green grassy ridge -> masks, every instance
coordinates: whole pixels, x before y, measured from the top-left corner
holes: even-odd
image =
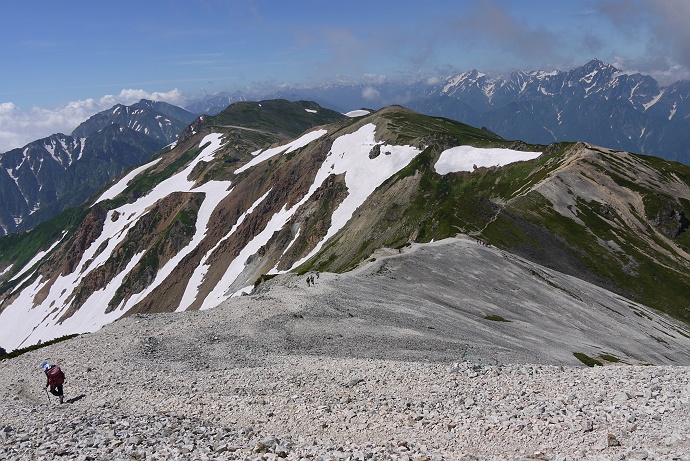
[[[406,216],[412,221],[419,222],[420,229],[418,241],[425,242],[453,236],[461,230],[466,233],[477,233],[482,231],[488,222],[500,212],[501,208],[493,203],[490,199],[501,199],[512,196],[527,184],[531,184],[543,176],[533,173],[545,168],[545,164],[559,152],[527,162],[519,162],[499,168],[482,168],[470,173],[465,172],[443,175],[438,175],[433,171],[434,153],[425,151],[415,162],[399,173],[400,177],[412,174],[412,170],[420,175],[419,191],[406,212]]]
[[[522,209],[512,206],[504,213],[515,213],[542,226],[565,242],[564,248],[596,277],[607,280],[614,286],[619,287],[619,292],[635,300],[686,322],[690,322],[687,300],[690,299],[690,276],[656,263],[638,248],[646,248],[647,244],[639,236],[636,231],[629,229],[625,232],[618,230],[614,234],[611,226],[599,217],[593,209],[599,202],[588,203],[580,199],[578,203],[578,217],[585,222],[584,226],[552,210],[550,203],[541,197],[541,201],[536,197],[531,197],[532,205],[527,205]],[[507,220],[499,219],[490,225],[485,233],[492,242],[509,251],[513,251],[522,245],[530,245],[530,239]],[[622,249],[625,255],[636,263],[635,273],[626,272],[617,254],[612,254],[598,243],[597,237],[614,240]],[[533,246],[536,251],[540,251],[539,247]],[[618,238],[622,234],[625,238]],[[536,215],[538,219],[531,218]]]
[[[557,164],[551,160],[563,154],[566,146],[559,146],[537,160],[516,163],[499,168],[481,168],[472,173],[465,172],[443,175],[434,172],[434,165],[444,145],[435,144],[426,148],[405,167],[377,188],[377,192],[393,187],[400,181],[413,177],[417,182],[417,189],[407,204],[396,204],[396,214],[401,216],[394,222],[375,226],[368,235],[363,235],[359,246],[349,255],[339,254],[339,235],[324,246],[317,256],[298,269],[302,271],[314,269],[340,272],[351,269],[371,256],[374,250],[379,247],[399,248],[409,243],[411,234],[416,233],[416,242],[427,242],[455,236],[459,233],[479,233],[500,209],[488,199],[513,195],[527,184],[531,184],[542,179],[541,170],[557,168]],[[395,120],[402,125],[418,118],[426,122],[430,120],[435,123],[443,124],[448,132],[455,130],[455,136],[463,136],[467,133],[507,148],[510,143],[492,136],[483,131],[455,122],[407,113],[384,115]],[[455,145],[471,143],[469,138],[445,138],[445,143]],[[421,137],[435,132],[427,126],[419,128],[416,134]],[[378,239],[370,237],[379,233],[384,235]],[[543,146],[533,146],[535,150]]]
[[[483,221],[477,218],[473,209],[477,208],[477,202],[473,194],[468,198],[467,192],[476,187],[474,182],[467,183],[439,175],[433,171],[433,166],[442,148],[447,145],[485,145],[492,143],[507,147],[510,143],[486,132],[452,120],[421,115],[405,110],[398,111],[388,107],[357,120],[343,122],[338,130],[330,135],[336,136],[355,123],[365,123],[381,118],[387,123],[386,129],[394,134],[394,144],[400,145],[409,144],[416,145],[426,142],[432,144],[415,157],[407,166],[386,180],[376,189],[375,193],[391,188],[399,181],[420,174],[421,178],[418,190],[411,202],[403,206],[396,204],[403,216],[395,222],[378,225],[367,233],[351,254],[344,254],[339,250],[340,240],[338,235],[325,245],[316,256],[297,269],[301,273],[311,270],[343,272],[353,268],[366,259],[380,246],[396,248],[409,243],[409,237],[413,229],[420,229],[417,240],[422,242],[457,235],[459,226],[465,226],[470,222],[483,225]],[[485,183],[496,183],[495,177],[490,177]],[[371,234],[382,234],[382,238],[371,238]],[[437,144],[434,139],[441,139],[442,145]],[[463,179],[471,178],[468,173]],[[438,138],[439,134],[446,138]]]
[[[495,144],[506,145],[511,143],[496,135],[453,120],[440,117],[433,117],[406,111],[384,113],[383,117],[390,121],[389,129],[397,134],[400,144],[413,144],[418,140],[430,136],[445,134],[455,137],[461,143],[465,143],[479,147],[493,146]]]
[[[207,121],[207,126],[222,126],[235,125],[284,135],[288,137],[295,137],[316,126],[337,122],[346,119],[344,115],[332,110],[323,108],[315,104],[304,101],[295,102],[279,99],[277,100],[267,100],[255,102],[238,102],[233,104]],[[317,110],[316,114],[308,112],[305,109]]]
[[[401,178],[420,175],[419,191],[404,212],[404,221],[419,229],[417,241],[426,242],[452,236],[460,231],[471,234],[482,230],[492,216],[497,216],[497,220],[482,231],[482,236],[508,250],[527,245],[537,251],[544,251],[539,242],[501,217],[501,213],[514,213],[514,210],[496,207],[486,199],[509,197],[535,184],[560,165],[564,154],[571,144],[556,145],[550,155],[543,155],[539,160],[519,163],[496,169],[481,169],[472,173],[459,173],[441,176],[432,172],[436,154],[433,149],[426,149],[406,167],[382,186],[388,187]],[[646,248],[646,242],[616,214],[603,218],[603,204],[577,198],[577,216],[585,222],[585,226],[554,211],[551,204],[537,193],[517,202],[520,217],[546,229],[564,241],[574,257],[598,279],[607,280],[623,294],[687,322],[690,320],[686,300],[690,299],[689,280],[683,273],[685,267],[672,260],[667,261],[670,268],[657,264],[640,249]],[[599,244],[598,238],[615,241],[627,256],[613,254]],[[386,243],[390,248],[404,243],[408,236],[404,233],[392,233]],[[629,273],[622,267],[620,258],[635,260],[639,276]],[[363,241],[357,256],[360,261],[370,256],[374,249]],[[631,184],[635,189],[648,195],[653,193],[641,186],[630,182],[614,173],[606,173],[616,176],[621,185]],[[686,230],[676,241],[690,243],[690,231]],[[653,237],[658,244],[672,250],[664,240],[652,233]],[[652,159],[655,165],[669,166],[672,162]],[[681,200],[684,209],[690,202]],[[425,135],[426,131],[418,131],[418,135]],[[670,284],[658,282],[670,279]],[[612,222],[620,228],[614,229]]]
[[[655,257],[663,259],[663,265],[656,264],[639,249],[648,247],[645,241],[639,238],[638,231],[629,227],[623,220],[618,221],[619,225],[626,228],[625,237],[616,239],[611,228],[607,230],[595,217],[596,213],[586,213],[594,207],[584,208],[586,216],[579,216],[601,237],[614,239],[639,265],[637,270],[640,275],[633,280],[627,274],[619,272],[612,274],[612,279],[622,286],[629,286],[642,302],[686,321],[690,321],[687,300],[690,295],[690,290],[686,289],[688,281],[687,267],[674,258],[666,258],[656,252]],[[646,216],[639,216],[635,210],[631,210],[642,223],[657,218],[661,211],[670,209],[681,211],[684,216],[690,216],[690,201],[682,198],[676,198],[650,188],[639,182],[630,180],[627,171],[618,170],[618,174],[610,170],[602,170],[619,185],[637,193],[642,197]],[[664,175],[667,181],[681,180],[686,182],[690,176],[690,168],[684,165],[652,157],[642,156],[635,156]],[[666,240],[654,232],[649,232],[648,236],[658,245],[673,254],[673,249]],[[688,248],[690,241],[690,231],[687,227],[674,241],[682,247]],[[660,283],[663,279],[669,283]]]

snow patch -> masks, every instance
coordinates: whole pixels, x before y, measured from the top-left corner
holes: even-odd
[[[370,114],[370,111],[364,110],[354,110],[343,114],[346,116],[352,118],[364,116]]]
[[[515,162],[535,159],[541,155],[541,152],[526,152],[500,148],[478,148],[471,146],[458,146],[443,151],[440,156],[434,167],[436,172],[442,175],[450,173],[464,171],[473,172],[475,168],[497,166],[503,166]]]
[[[658,102],[663,95],[665,91],[666,90],[662,90],[659,94],[654,97],[650,102],[643,104],[644,109],[645,111],[647,110]]]

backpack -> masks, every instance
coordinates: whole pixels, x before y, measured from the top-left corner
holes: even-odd
[[[49,369],[45,372],[48,377],[49,383],[51,386],[62,385],[65,380],[65,376],[59,366],[55,365]]]

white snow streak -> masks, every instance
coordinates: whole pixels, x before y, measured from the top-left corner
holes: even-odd
[[[6,171],[11,178],[12,178],[16,185],[19,190],[21,191],[20,184],[19,186],[18,176],[15,176],[11,168],[6,168]]]
[[[368,198],[371,193],[387,179],[409,164],[411,160],[419,154],[420,150],[411,146],[399,146],[381,145],[381,155],[373,159],[369,159],[369,154],[373,146],[378,143],[374,140],[375,130],[375,125],[367,124],[354,133],[341,136],[335,140],[328,156],[319,170],[307,196],[311,196],[329,175],[345,173],[345,180],[348,191],[347,197],[333,213],[331,219],[331,226],[325,236],[310,253],[291,267],[296,267],[310,258],[320,250],[324,243],[342,228],[352,216],[358,207]]]
[[[215,307],[233,295],[226,292],[228,288],[238,277],[244,269],[246,260],[260,249],[264,245],[265,245],[275,232],[280,230],[291,217],[298,208],[306,200],[306,196],[304,199],[287,211],[285,206],[271,218],[262,232],[258,234],[241,250],[239,254],[230,264],[224,275],[216,286],[203,301],[201,310],[204,310]]]
[[[158,157],[157,159],[134,169],[128,173],[123,177],[109,189],[102,194],[94,203],[95,204],[104,200],[112,200],[124,191],[132,180],[139,175],[142,171],[147,170],[162,160]]]
[[[101,195],[93,204],[106,200],[110,200],[115,198],[127,188],[129,184],[137,175],[158,163],[161,159],[159,158],[149,163],[136,168],[129,172],[126,176],[122,177],[119,181]]]
[[[81,160],[81,159],[83,155],[86,142],[86,138],[79,138],[79,140],[77,141],[75,141],[79,143],[79,150],[76,161]]]
[[[286,144],[272,148],[266,150],[257,154],[253,159],[243,166],[234,171],[236,175],[274,156],[282,153],[286,154],[305,146],[311,142],[321,137],[328,132],[324,128],[307,133],[299,138]]]
[[[45,149],[51,156],[56,162],[60,163],[60,159],[56,156],[55,151],[56,144],[52,141],[52,139],[50,144],[44,144],[44,146],[43,146]]]
[[[198,297],[198,290],[202,283],[210,267],[207,263],[208,259],[216,250],[220,245],[234,234],[237,229],[254,210],[268,196],[270,190],[251,205],[249,209],[242,214],[227,234],[210,250],[206,253],[193,273],[190,277],[181,301],[176,311],[179,312],[186,310]]]
[[[16,274],[9,281],[14,281],[30,270],[31,268],[60,243],[65,236],[67,232],[63,231],[62,237],[52,244],[47,250],[38,252],[31,261],[30,261]]]

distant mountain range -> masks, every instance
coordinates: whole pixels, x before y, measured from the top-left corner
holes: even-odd
[[[131,106],[116,105],[111,109],[95,115],[77,127],[71,135],[57,134],[32,142],[21,148],[14,149],[0,155],[0,236],[19,231],[29,229],[68,208],[81,205],[83,201],[109,181],[114,179],[130,168],[140,165],[158,150],[175,141],[179,133],[196,117],[192,113],[166,103],[143,100]]]
[[[638,316],[646,326],[636,331],[660,353],[687,341],[690,318],[690,167],[666,160],[602,148],[581,142],[538,145],[502,139],[492,133],[444,118],[426,116],[396,105],[349,118],[313,103],[275,100],[235,103],[216,116],[202,116],[180,134],[177,144],[129,173],[84,204],[28,231],[0,239],[0,339],[7,350],[68,334],[94,330],[121,317],[134,314],[206,309],[221,305],[228,298],[246,293],[282,273],[346,272],[376,259],[377,251],[396,252],[414,244],[434,242],[461,234],[501,250],[483,262],[500,272],[502,261],[517,256],[616,293],[595,298],[584,296],[576,281],[566,283],[533,265],[518,263],[525,271],[495,289],[505,290],[497,298],[485,292],[476,312],[504,312],[495,299],[510,299],[513,291],[528,303],[518,307],[553,316],[553,322],[577,329],[569,310],[581,308],[614,324],[619,317],[630,323]],[[480,273],[472,283],[482,290],[481,269],[439,264],[448,279]],[[531,289],[536,281],[541,293],[553,289],[570,301],[556,306],[539,304]],[[427,292],[424,302],[457,309],[466,301]],[[625,349],[617,357],[641,357],[635,349]],[[388,275],[383,264],[376,274],[384,285]],[[662,315],[649,315],[647,305]]]
[[[679,81],[663,88],[649,75],[624,73],[613,66],[593,59],[585,65],[568,71],[516,71],[506,76],[491,77],[476,70],[454,75],[438,81],[397,82],[392,80],[353,84],[335,84],[311,88],[286,88],[262,95],[262,98],[285,98],[291,100],[313,100],[326,107],[343,112],[364,107],[375,109],[391,104],[399,104],[424,114],[449,118],[478,127],[485,127],[506,139],[519,139],[526,142],[543,144],[566,141],[583,141],[613,149],[652,155],[690,165],[690,81]],[[189,110],[203,109],[205,113],[214,114],[224,109],[228,104],[249,96],[236,92],[210,96],[189,106]]]

